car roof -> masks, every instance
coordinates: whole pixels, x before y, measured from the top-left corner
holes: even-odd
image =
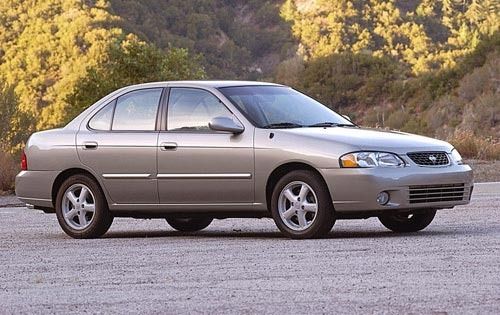
[[[284,86],[279,84],[266,82],[252,81],[228,80],[187,80],[185,81],[170,81],[152,82],[134,85],[128,86],[133,88],[142,87],[153,87],[169,85],[182,85],[195,86],[217,88],[227,87],[246,86]]]

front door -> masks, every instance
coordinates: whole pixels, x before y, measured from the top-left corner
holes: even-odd
[[[212,118],[220,116],[234,117],[228,108],[214,95],[209,91],[197,88],[174,87],[169,89],[166,130],[160,132],[158,143],[158,187],[160,203],[165,204],[176,204],[208,206],[241,205],[251,205],[254,200],[254,192],[253,183],[254,173],[253,130],[245,130],[242,134],[236,135],[224,132],[217,132],[209,129],[208,123]]]
[[[96,175],[100,177],[113,202],[119,204],[157,204],[158,200],[156,176],[156,157],[158,134],[156,129],[158,109],[163,88],[150,88],[135,90],[120,96],[104,107],[90,119],[87,126],[82,126],[77,136],[78,153],[82,163],[92,169]]]

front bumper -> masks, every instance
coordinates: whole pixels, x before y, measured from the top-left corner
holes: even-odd
[[[344,168],[320,170],[326,180],[336,212],[354,212],[415,209],[432,208],[436,209],[451,208],[456,205],[469,204],[473,186],[473,176],[471,168],[467,165],[454,165],[443,167],[422,167],[412,166],[400,168],[360,168],[352,169]],[[463,188],[463,195],[455,194],[453,198],[434,198],[440,194],[441,185],[449,185],[456,184]],[[378,194],[383,191],[389,192],[390,201],[385,205],[379,205],[376,200]],[[430,198],[420,198],[416,201],[413,195],[416,190],[419,194],[428,190]],[[430,189],[417,187],[424,185]],[[412,198],[409,197],[412,190]]]

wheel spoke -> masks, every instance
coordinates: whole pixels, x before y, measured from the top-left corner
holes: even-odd
[[[73,209],[68,212],[64,214],[65,218],[69,219],[73,219],[76,214],[77,214],[77,210],[75,209]]]
[[[304,211],[298,211],[297,216],[300,228],[301,227],[305,227],[307,224],[306,218],[305,215],[306,212]]]
[[[297,198],[293,193],[291,190],[292,189],[288,189],[284,191],[284,196],[291,202],[296,202]]]
[[[70,202],[71,202],[73,206],[76,206],[77,204],[77,200],[79,199],[75,196],[73,191],[68,191],[66,194],[66,196]]]
[[[93,204],[89,204],[85,203],[81,206],[83,206],[82,210],[86,211],[84,212],[89,212],[94,213],[95,211],[95,205]]]
[[[309,212],[317,212],[317,205],[316,203],[312,203],[306,202],[302,204],[303,208],[304,211]]]
[[[87,220],[85,214],[85,212],[84,211],[80,211],[79,218],[79,220],[80,226],[84,226],[87,225]]]
[[[83,203],[84,203],[88,195],[88,189],[84,187],[82,187],[79,197],[80,202]]]
[[[299,197],[301,201],[305,201],[306,199],[307,194],[309,193],[309,189],[306,185],[302,185],[298,196]]]
[[[289,208],[289,209],[282,213],[282,215],[284,218],[288,220],[289,219],[295,215],[295,209],[293,208]]]

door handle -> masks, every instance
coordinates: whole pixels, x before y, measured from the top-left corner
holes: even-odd
[[[88,141],[83,143],[83,148],[87,150],[94,150],[98,148],[98,143],[94,141]]]
[[[173,142],[164,142],[160,144],[160,147],[162,151],[171,150],[176,150],[177,146],[177,143]]]

